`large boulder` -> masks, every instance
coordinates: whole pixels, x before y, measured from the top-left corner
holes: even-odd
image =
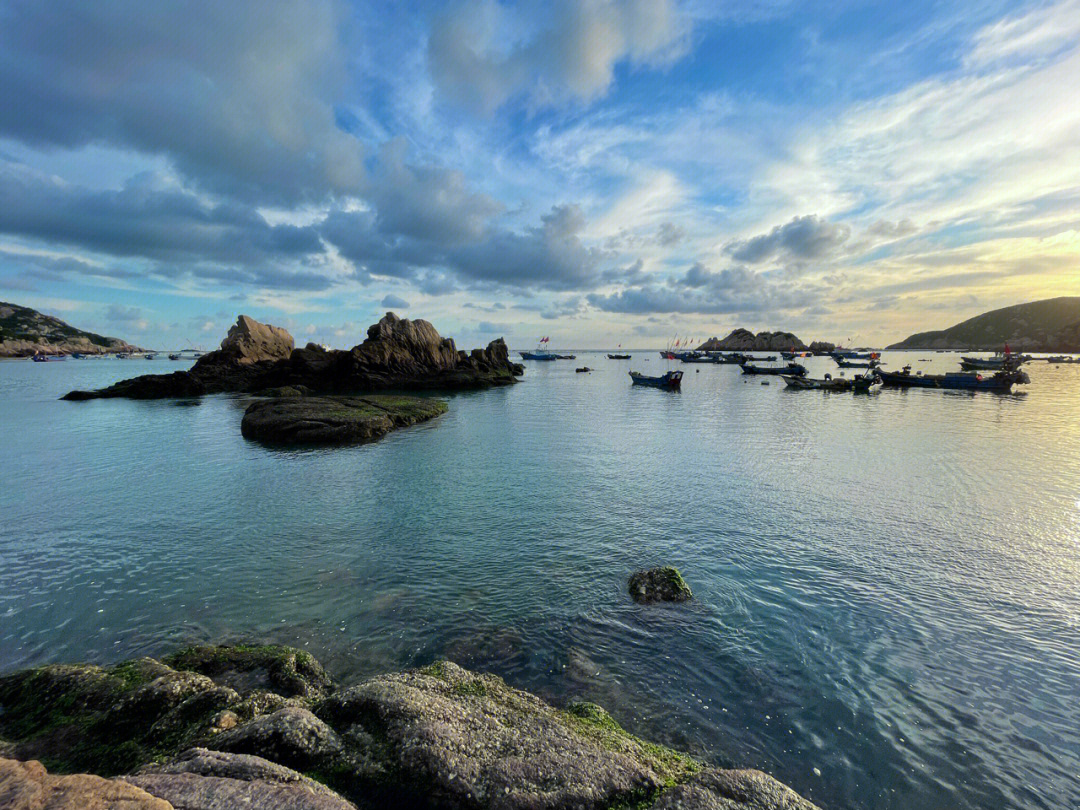
[[[331,769],[344,753],[344,746],[338,734],[324,722],[306,709],[297,707],[285,707],[271,714],[258,717],[245,724],[219,734],[211,743],[214,749],[235,753],[260,755],[285,766],[307,771],[316,768]]]
[[[106,388],[92,391],[75,390],[64,395],[62,399],[71,401],[104,398],[150,399],[199,397],[207,392],[204,383],[189,371],[177,371],[169,374],[155,375],[145,375],[118,382]]]
[[[321,698],[326,696],[332,688],[332,681],[319,662],[307,652],[279,645],[207,645],[189,647],[163,659],[167,664],[176,669],[197,672],[245,694],[255,691],[276,693],[286,698]]]
[[[691,760],[659,747],[646,745],[621,729],[603,710],[585,703],[578,711],[559,711],[531,694],[512,689],[496,676],[474,674],[447,661],[423,670],[380,676],[331,697],[318,708],[319,713],[359,745],[382,770],[373,779],[396,787],[397,793],[434,806],[452,808],[589,809],[636,802],[658,791],[665,783],[682,778],[695,767]]]
[[[173,805],[131,784],[90,774],[57,775],[49,774],[40,762],[0,759],[0,808],[7,810],[173,810]]]
[[[362,398],[324,397],[279,398],[254,402],[247,408],[241,423],[241,433],[246,438],[277,444],[346,444],[372,441],[395,429],[431,419],[447,411],[447,404],[441,400],[377,395]]]
[[[685,602],[692,598],[692,592],[676,568],[669,566],[665,566],[636,572],[629,578],[628,589],[630,594],[635,601],[641,603],[651,603],[660,601],[671,602]]]
[[[245,315],[240,315],[235,325],[231,327],[226,337],[222,340],[220,351],[215,353],[219,360],[227,360],[240,364],[249,364],[261,362],[288,359],[294,348],[294,340],[290,333],[283,328],[261,323]]]

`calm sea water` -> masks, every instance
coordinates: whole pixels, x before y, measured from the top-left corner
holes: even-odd
[[[606,706],[627,728],[722,764],[761,767],[828,808],[1060,808],[1080,805],[1080,367],[1033,365],[1027,394],[1010,396],[884,391],[872,397],[789,391],[742,376],[737,367],[688,367],[681,394],[631,387],[626,369],[659,370],[664,363],[652,351],[627,362],[579,352],[577,361],[528,365],[525,381],[512,388],[452,396],[448,415],[364,447],[291,451],[266,449],[239,436],[244,399],[214,396],[197,403],[56,400],[61,393],[179,364],[132,361],[0,362],[0,670],[71,660],[110,662],[198,641],[261,639],[307,647],[343,681],[447,656],[559,701],[585,696]],[[679,565],[697,598],[687,606],[635,607],[624,590],[633,569],[663,563]],[[955,356],[910,355],[920,369],[955,368]],[[814,359],[811,373],[831,370],[831,361]]]

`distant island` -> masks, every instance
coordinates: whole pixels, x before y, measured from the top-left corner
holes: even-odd
[[[1080,297],[1060,297],[1021,304],[994,310],[967,320],[943,330],[918,333],[886,348],[891,349],[963,349],[975,351],[999,351],[1006,343],[1014,350],[1042,352],[1080,352]]]
[[[139,351],[136,347],[118,338],[107,337],[75,328],[57,318],[39,312],[30,308],[0,301],[0,357],[27,357],[38,353],[49,354],[98,354]]]
[[[722,340],[716,337],[712,337],[697,347],[697,351],[785,351],[789,350],[800,351],[827,352],[835,349],[835,344],[819,341],[815,341],[807,345],[793,333],[780,331],[774,332],[760,332],[755,334],[744,328],[737,328]]]

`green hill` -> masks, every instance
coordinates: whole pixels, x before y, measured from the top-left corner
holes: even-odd
[[[892,349],[965,349],[975,351],[998,351],[1007,343],[1015,350],[1043,352],[1080,352],[1080,297],[1060,297],[1007,307],[982,314],[943,330],[918,333],[887,348]]]
[[[0,357],[28,356],[40,352],[51,354],[64,354],[75,352],[90,354],[137,350],[137,348],[117,338],[107,337],[77,329],[59,319],[26,307],[0,301]]]

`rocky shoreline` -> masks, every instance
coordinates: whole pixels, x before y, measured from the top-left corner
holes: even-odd
[[[136,399],[187,398],[216,393],[254,393],[269,388],[301,387],[317,394],[360,394],[391,390],[443,390],[477,388],[513,384],[524,371],[523,366],[511,362],[502,338],[467,353],[456,349],[453,339],[443,338],[428,321],[401,319],[389,312],[380,321],[369,328],[366,340],[349,350],[328,350],[310,343],[303,349],[294,348],[293,337],[284,329],[264,324],[242,315],[221,343],[221,348],[200,358],[190,370],[161,375],[142,375],[99,390],[69,392],[62,399],[77,400],[118,397]]]
[[[252,810],[342,810],[393,806],[519,810],[677,810],[812,810],[816,806],[761,771],[710,768],[681,753],[633,737],[595,703],[575,703],[560,709],[491,675],[474,673],[445,660],[420,669],[377,676],[345,689],[336,685],[310,653],[279,646],[191,647],[163,659],[141,658],[113,666],[51,665],[0,677],[0,806],[30,808],[109,807],[202,810],[242,807]]]

